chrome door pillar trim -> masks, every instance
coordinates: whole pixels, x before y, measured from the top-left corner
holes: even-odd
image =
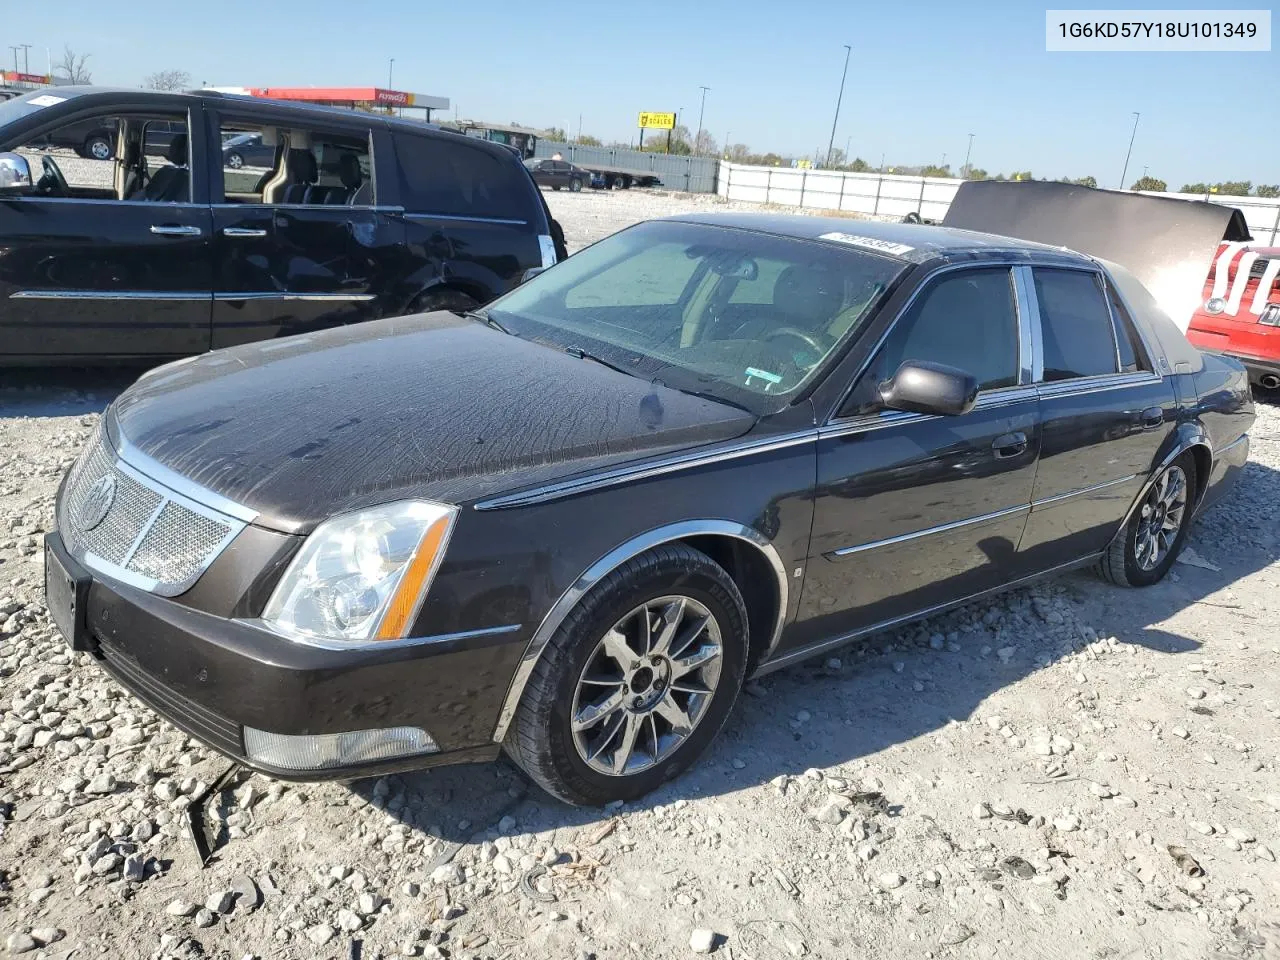
[[[887,546],[909,542],[925,537],[1024,513],[1031,509],[1030,505],[1025,504],[955,521],[884,539],[840,548],[823,555],[831,559],[840,559],[863,552]]]
[[[768,561],[777,579],[779,605],[772,634],[762,660],[767,660],[776,649],[788,610],[788,582],[781,558],[770,541],[752,527],[729,520],[702,519],[681,521],[640,534],[607,553],[588,568],[567,588],[544,617],[526,647],[503,702],[492,737],[493,742],[500,743],[504,740],[532,672],[551,639],[572,610],[592,588],[615,569],[634,557],[661,544],[693,536],[713,535],[730,537],[749,543],[761,552]]]
[[[1013,267],[1013,275],[1017,297],[1019,321],[1023,326],[1027,339],[1023,354],[1024,373],[1028,378],[1023,383],[1038,384],[1043,378],[1043,347],[1041,321],[1031,265],[1018,265]]]

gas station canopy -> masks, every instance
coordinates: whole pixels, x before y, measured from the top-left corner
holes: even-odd
[[[432,110],[447,110],[451,104],[448,98],[374,87],[216,87],[217,91],[278,100],[303,102],[345,107],[353,109],[399,108],[426,109],[428,120]]]

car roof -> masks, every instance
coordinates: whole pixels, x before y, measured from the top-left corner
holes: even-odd
[[[87,85],[68,85],[48,88],[57,96],[65,100],[87,97],[102,97],[108,99],[113,96],[171,101],[194,100],[215,103],[243,104],[248,107],[263,106],[287,112],[296,116],[311,116],[336,123],[365,124],[372,122],[385,125],[393,130],[416,134],[425,134],[464,139],[475,147],[500,156],[507,156],[512,152],[509,146],[466,136],[460,132],[441,128],[438,124],[428,123],[381,114],[365,113],[337,106],[289,101],[209,90],[197,90],[169,92],[122,87]]]
[[[1058,247],[996,235],[940,226],[794,214],[719,212],[696,212],[662,219],[762,232],[783,237],[866,247],[912,263],[920,263],[957,253],[1016,253],[1029,258],[1038,253],[1057,260],[1068,259],[1089,264],[1090,258],[1063,247]]]

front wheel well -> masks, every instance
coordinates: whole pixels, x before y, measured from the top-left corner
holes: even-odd
[[[710,534],[684,537],[680,541],[704,553],[725,570],[737,586],[743,598],[748,614],[749,648],[746,676],[750,676],[760,664],[770,647],[779,618],[783,613],[780,609],[782,601],[778,573],[761,549],[744,540],[729,536]]]

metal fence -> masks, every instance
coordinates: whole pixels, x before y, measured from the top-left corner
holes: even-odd
[[[717,159],[645,152],[604,147],[583,146],[538,139],[535,151],[535,157],[548,158],[558,153],[566,160],[587,167],[605,167],[655,175],[660,179],[664,188],[688,192],[713,193],[717,191],[717,170],[719,163]]]
[[[962,179],[753,166],[725,162],[720,164],[718,194],[729,199],[900,218],[911,212],[918,212],[923,218],[941,220],[945,215]],[[1149,195],[1207,201],[1241,209],[1255,242],[1261,245],[1280,245],[1280,199],[1168,193],[1154,193]]]

